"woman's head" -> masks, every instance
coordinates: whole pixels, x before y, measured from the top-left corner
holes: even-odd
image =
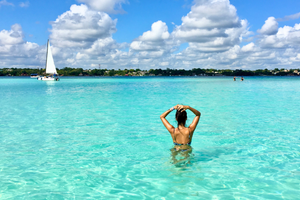
[[[186,111],[178,110],[177,111],[175,116],[178,123],[178,127],[180,125],[186,126],[185,125],[187,118],[187,113]]]

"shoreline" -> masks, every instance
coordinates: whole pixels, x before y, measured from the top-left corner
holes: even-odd
[[[62,69],[56,69],[58,75],[63,76],[96,76],[103,77],[101,76],[110,77],[120,77],[141,76],[159,77],[161,76],[165,77],[174,76],[189,76],[204,77],[215,76],[219,77],[226,76],[273,76],[300,76],[300,69],[280,69],[276,68],[271,70],[265,69],[247,70],[235,69],[237,70],[223,69],[204,69],[200,68],[186,69],[151,69],[147,70],[135,69],[117,69],[119,70],[111,69],[93,69],[71,68],[66,67]],[[18,68],[0,68],[0,76],[27,76],[34,75],[43,76],[47,75],[44,68],[35,69],[25,68],[26,69]]]
[[[260,77],[263,78],[280,77],[296,77],[294,78],[300,77],[300,76],[287,76],[289,75],[283,76],[273,76],[269,75],[271,76],[58,76],[63,79],[74,78],[114,78],[129,78],[127,79],[134,78],[231,78],[235,77],[239,79],[239,78],[243,77],[252,78],[250,77],[256,78]],[[34,80],[38,78],[30,78],[30,76],[0,76],[0,80],[2,78],[11,78],[32,79]]]

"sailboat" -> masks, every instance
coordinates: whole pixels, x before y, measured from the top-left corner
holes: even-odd
[[[46,67],[45,65],[46,70],[46,74],[50,74],[50,76],[41,76],[37,78],[38,80],[47,81],[59,81],[59,79],[54,62],[50,46],[50,43],[48,39],[47,45],[46,62]]]

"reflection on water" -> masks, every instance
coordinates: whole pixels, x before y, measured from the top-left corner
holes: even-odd
[[[229,147],[223,147],[225,148],[217,147],[213,147],[196,151],[190,146],[186,146],[183,150],[179,148],[181,147],[175,146],[174,147],[170,149],[171,153],[170,162],[176,167],[191,167],[196,163],[200,162],[202,163],[206,163],[210,161],[219,159],[219,157],[233,154],[236,150],[235,148]]]
[[[47,86],[46,93],[48,94],[52,94],[54,91],[54,87],[53,87],[56,83],[55,82],[57,81],[45,81],[45,82]]]
[[[192,161],[194,156],[192,153],[192,147],[189,146],[185,148],[181,148],[177,146],[174,146],[174,148],[170,149],[171,153],[171,163],[175,165],[177,167],[187,167],[192,165]]]
[[[45,81],[45,83],[49,86],[55,85],[56,82],[54,81]]]

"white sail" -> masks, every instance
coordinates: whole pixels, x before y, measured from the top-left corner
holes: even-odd
[[[56,68],[54,62],[50,46],[50,43],[48,39],[47,48],[46,63],[46,74],[57,74]]]

